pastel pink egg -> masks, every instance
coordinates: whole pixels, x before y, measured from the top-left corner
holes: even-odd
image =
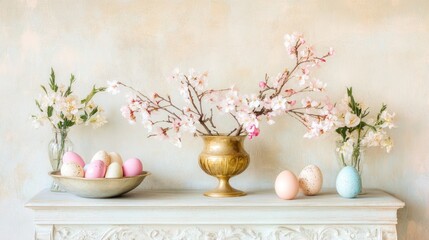
[[[143,169],[143,167],[141,161],[137,158],[131,158],[124,162],[122,167],[123,169],[123,173],[124,177],[130,177],[140,175]]]
[[[79,165],[83,168],[85,165],[85,163],[81,156],[74,152],[65,152],[63,156],[63,163],[75,163]]]
[[[291,172],[287,170],[283,170],[277,177],[275,183],[275,191],[279,198],[286,200],[290,200],[295,198],[297,196],[299,189],[299,183],[297,177]]]
[[[91,178],[89,179],[98,178],[104,178],[106,170],[106,166],[104,162],[100,160],[96,160],[86,166],[85,178]]]

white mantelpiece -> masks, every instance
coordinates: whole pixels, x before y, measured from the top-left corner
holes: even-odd
[[[301,196],[297,199],[288,201],[278,199],[273,190],[249,192],[246,197],[214,199],[202,196],[202,192],[192,191],[160,191],[136,190],[119,198],[105,199],[88,199],[77,197],[67,193],[54,193],[44,190],[27,203],[26,207],[33,209],[35,213],[35,240],[60,239],[95,239],[99,240],[146,239],[162,240],[171,239],[213,240],[228,239],[256,239],[260,240],[289,239],[309,239],[313,240],[350,239],[396,240],[397,209],[404,207],[404,203],[382,191],[371,190],[355,199],[345,199],[330,191],[311,197]]]

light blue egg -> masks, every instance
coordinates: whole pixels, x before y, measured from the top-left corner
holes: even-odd
[[[360,176],[358,172],[354,167],[350,166],[345,166],[347,167],[342,168],[337,177],[336,182],[336,189],[339,195],[345,198],[355,198],[361,191],[362,185]]]

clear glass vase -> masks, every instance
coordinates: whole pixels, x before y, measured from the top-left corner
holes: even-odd
[[[360,176],[361,180],[362,183],[363,181],[362,176],[364,153],[363,147],[359,144],[355,143],[351,145],[347,145],[349,144],[341,141],[337,141],[336,153],[339,164],[341,168],[345,167],[346,166],[351,166],[355,168],[358,172]]]
[[[73,147],[73,146],[72,142],[68,139],[68,133],[69,129],[60,129],[54,128],[53,131],[54,135],[53,139],[49,142],[48,149],[49,157],[53,172],[61,169],[62,163],[62,159],[65,152],[72,151]],[[51,187],[51,191],[56,192],[63,192],[64,190],[60,188],[58,184],[53,181]]]

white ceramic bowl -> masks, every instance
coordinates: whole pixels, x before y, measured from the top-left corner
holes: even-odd
[[[112,178],[103,178],[91,179],[76,177],[71,177],[61,176],[60,171],[53,171],[48,174],[54,179],[54,181],[57,183],[64,189],[68,192],[81,197],[90,198],[107,198],[119,196],[128,192],[132,190],[138,186],[142,182],[146,176],[151,174],[149,172],[143,171],[140,175],[131,177],[126,177],[114,179]]]

